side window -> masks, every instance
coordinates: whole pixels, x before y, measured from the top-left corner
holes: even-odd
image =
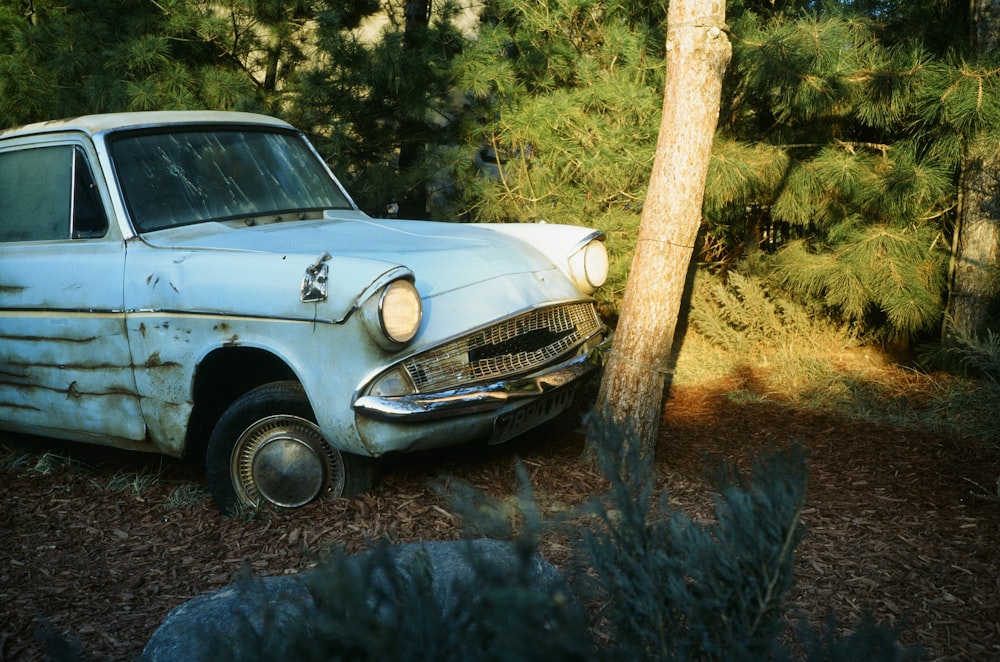
[[[73,146],[54,146],[39,148],[25,149],[0,153],[0,209],[4,210],[0,217],[0,241],[6,242],[66,239],[70,238],[70,219],[72,186]]]
[[[108,227],[108,220],[84,152],[79,147],[61,145],[14,150],[0,153],[0,229],[0,242],[59,240],[104,236]]]
[[[108,219],[103,205],[92,173],[88,165],[85,154],[80,147],[74,148],[73,173],[72,237],[76,239],[81,238],[92,238],[104,236],[108,228]]]

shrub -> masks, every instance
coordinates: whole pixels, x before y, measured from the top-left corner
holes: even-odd
[[[805,454],[797,446],[753,461],[746,477],[728,466],[719,470],[714,522],[700,525],[671,505],[665,493],[654,499],[652,473],[648,459],[637,454],[638,443],[621,443],[621,434],[603,434],[606,443],[597,449],[600,464],[611,483],[610,495],[591,504],[598,526],[583,526],[579,531],[584,563],[593,569],[593,590],[605,606],[600,615],[610,632],[619,659],[675,660],[682,659],[760,659],[780,654],[780,636],[785,630],[782,601],[792,583],[795,549],[803,534],[799,517],[806,490]]]

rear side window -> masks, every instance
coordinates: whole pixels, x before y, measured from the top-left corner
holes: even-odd
[[[0,153],[0,227],[0,242],[61,240],[104,236],[107,230],[108,220],[83,150],[70,144],[8,151]]]
[[[0,209],[4,210],[0,218],[0,239],[6,242],[66,239],[70,238],[70,214],[71,208],[73,149],[72,145],[20,150],[0,154]]]

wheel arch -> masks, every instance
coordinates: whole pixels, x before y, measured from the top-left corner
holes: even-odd
[[[290,380],[300,381],[298,376],[284,359],[265,349],[250,347],[220,347],[207,354],[199,364],[195,372],[192,389],[193,406],[186,436],[186,456],[202,460],[213,428],[225,410],[238,398],[252,389],[270,382]]]

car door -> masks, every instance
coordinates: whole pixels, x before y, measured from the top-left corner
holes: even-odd
[[[10,146],[0,146],[0,428],[111,445],[132,446],[146,437],[138,404],[123,312],[124,239],[107,212],[109,199],[95,174],[93,153],[85,139],[65,135],[35,138]]]

